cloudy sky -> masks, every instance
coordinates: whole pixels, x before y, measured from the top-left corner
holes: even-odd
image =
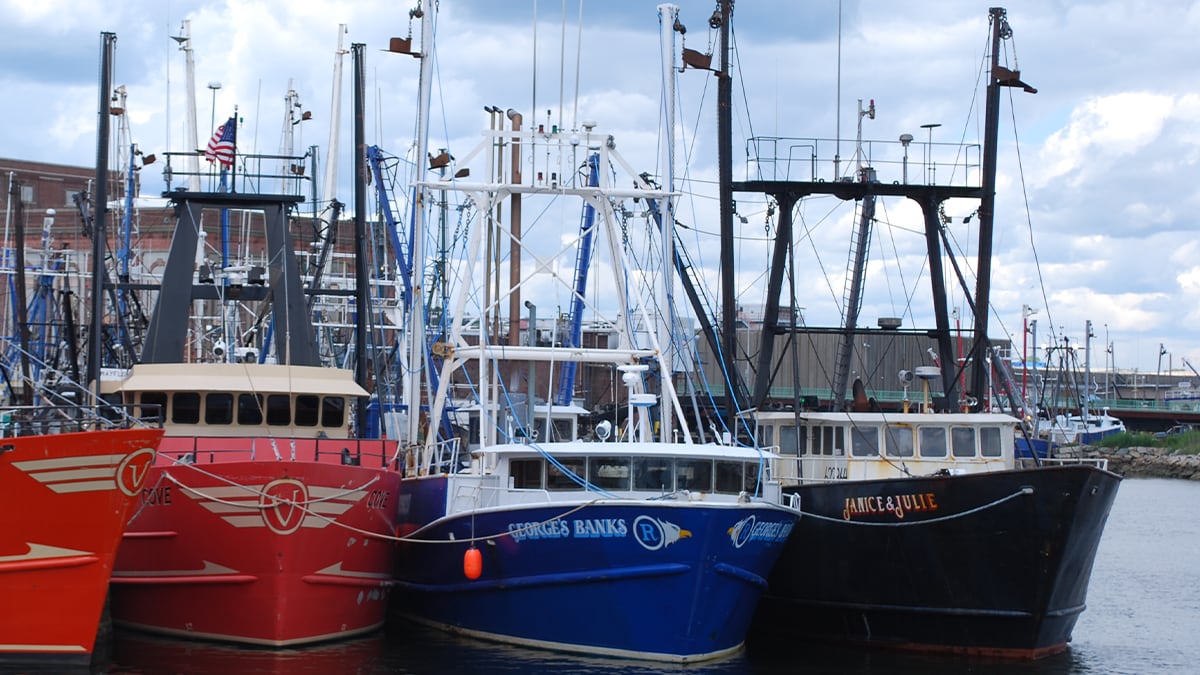
[[[1196,234],[1200,99],[1194,65],[1200,61],[1200,4],[1189,2],[1015,0],[1005,5],[1012,32],[999,57],[1039,93],[1005,90],[1001,107],[991,331],[1021,343],[1023,305],[1035,309],[1040,344],[1058,336],[1082,344],[1086,321],[1093,321],[1093,369],[1109,364],[1150,374],[1200,360],[1200,246]],[[338,24],[348,26],[343,45],[366,44],[367,141],[402,157],[414,138],[418,60],[385,52],[389,38],[421,33],[406,4],[380,0],[283,2],[279,0],[43,0],[34,3],[0,0],[0,79],[8,100],[0,156],[91,167],[95,161],[101,31],[118,34],[113,85],[125,85],[132,140],[146,153],[185,149],[185,57],[173,39],[188,19],[194,56],[199,144],[236,108],[242,119],[238,149],[273,154],[281,149],[288,82],[313,119],[294,126],[294,148],[327,147]],[[954,166],[956,153],[977,167],[984,118],[981,79],[989,48],[988,4],[929,0],[740,0],[734,15],[734,177],[745,178],[755,165],[747,160],[747,137],[820,138],[816,178],[835,179],[832,155],[839,154],[841,175],[853,166],[859,102],[875,101],[875,116],[862,118],[862,133],[881,181],[902,181],[898,137],[913,134],[907,180],[978,180]],[[631,0],[444,0],[437,16],[437,49],[429,145],[466,153],[490,122],[483,106],[519,109],[530,119],[576,127],[588,119],[613,135],[630,163],[661,176],[661,77],[657,3]],[[877,205],[862,323],[899,315],[909,327],[931,325],[920,215],[912,204],[892,198]],[[715,78],[691,69],[678,77],[680,220],[691,226],[697,264],[715,269]],[[797,210],[797,294],[809,325],[835,325],[838,319],[855,205],[814,197]],[[763,197],[739,193],[739,298],[749,308],[760,302],[771,224]],[[705,53],[713,48],[707,23],[715,2],[680,2],[685,46]],[[972,204],[947,203],[949,236],[964,253],[974,251],[979,234]],[[350,60],[344,70],[338,198],[350,203]],[[161,170],[145,169],[144,194],[163,190]],[[807,162],[776,163],[800,173],[813,170]],[[968,320],[962,292],[950,298]]]

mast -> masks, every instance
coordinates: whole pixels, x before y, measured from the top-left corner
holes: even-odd
[[[188,189],[193,192],[200,191],[199,145],[196,110],[195,81],[195,72],[193,52],[190,41],[190,20],[184,19],[181,25],[181,35],[173,38],[179,45],[179,49],[185,53],[186,96],[187,100],[185,120],[186,120],[185,137],[186,148],[190,154],[186,157],[185,170],[188,175]]]
[[[720,0],[719,39],[721,54],[718,76],[718,137],[721,270],[722,345],[721,356],[727,384],[726,407],[726,423],[731,427],[735,424],[741,398],[740,381],[736,374],[736,354],[737,346],[736,327],[737,311],[734,260],[732,165],[732,115],[731,111],[732,87],[729,69],[729,24],[733,9],[733,0]]]
[[[87,379],[93,384],[96,400],[100,399],[100,373],[104,304],[104,245],[106,241],[108,150],[110,129],[109,114],[109,93],[111,89],[112,58],[117,34],[110,32],[102,32],[102,51],[99,92],[96,165],[92,242],[91,306]]]
[[[674,253],[674,225],[675,219],[674,204],[670,195],[674,189],[675,79],[674,46],[675,25],[678,19],[679,6],[671,4],[658,5],[660,20],[660,35],[664,86],[663,103],[665,117],[664,170],[663,185],[667,194],[662,201],[663,217],[661,221],[662,249],[662,261],[661,276],[663,289],[662,308],[658,315],[659,331],[664,347],[662,361],[665,368],[659,375],[664,381],[662,392],[666,391],[665,381],[673,378],[674,328],[674,295],[673,281],[675,272]],[[660,408],[661,430],[660,441],[669,442],[672,438],[674,424],[671,406],[667,405],[664,396]]]
[[[408,417],[408,442],[415,443],[419,437],[422,377],[426,363],[426,330],[423,312],[424,304],[424,240],[425,190],[418,185],[414,197],[411,232],[412,296],[410,300],[409,346],[409,360],[404,389],[405,397],[409,404]],[[418,183],[423,179],[427,164],[429,108],[434,49],[434,6],[431,0],[421,0],[420,13],[422,32],[420,55],[420,64],[415,178]],[[431,443],[435,434],[430,433],[426,439]]]
[[[974,401],[971,409],[978,411],[982,409],[988,389],[988,364],[985,357],[989,344],[987,332],[989,318],[991,261],[993,240],[998,130],[1001,86],[1019,86],[1029,93],[1036,93],[1036,89],[1020,81],[1020,72],[999,66],[1000,41],[1011,37],[1012,31],[1007,22],[1005,8],[993,7],[989,9],[992,27],[990,68],[986,99],[982,170],[981,200],[978,210],[980,225],[977,265],[977,282],[974,307],[974,344],[972,348],[972,373],[970,393]]]
[[[353,58],[353,97],[355,166],[356,176],[354,194],[354,238],[356,290],[355,294],[356,310],[355,333],[355,366],[356,380],[364,389],[368,389],[367,374],[368,337],[366,324],[370,311],[369,278],[366,260],[366,181],[367,171],[364,116],[365,112],[364,89],[364,43],[353,43],[351,47]],[[365,403],[357,407],[357,428],[360,435],[366,436],[367,408]]]

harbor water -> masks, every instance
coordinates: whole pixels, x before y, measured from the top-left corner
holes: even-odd
[[[391,625],[385,633],[346,643],[293,650],[246,649],[155,638],[118,631],[113,640],[111,660],[99,673],[152,675],[182,673],[236,675],[242,674],[437,673],[573,673],[584,675],[631,673],[708,673],[728,675],[791,673],[837,674],[932,673],[976,673],[992,675],[1195,673],[1200,666],[1200,482],[1162,479],[1127,479],[1122,483],[1101,544],[1088,595],[1088,607],[1077,624],[1069,651],[1028,664],[866,650],[794,641],[784,645],[751,640],[744,652],[715,663],[681,666],[589,658],[497,645],[448,635],[410,624]]]

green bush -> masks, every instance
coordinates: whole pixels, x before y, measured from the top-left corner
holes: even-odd
[[[1107,448],[1148,447],[1162,447],[1164,443],[1163,439],[1157,439],[1151,433],[1141,432],[1130,432],[1126,431],[1104,437],[1099,441],[1099,446]]]
[[[1189,431],[1184,433],[1169,436],[1165,439],[1165,446],[1171,449],[1173,454],[1186,455],[1200,454],[1200,431]]]

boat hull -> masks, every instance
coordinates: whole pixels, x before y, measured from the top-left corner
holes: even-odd
[[[0,614],[0,663],[21,662],[88,664],[93,653],[118,544],[163,433],[160,429],[121,429],[0,439],[0,595],[4,607]]]
[[[266,459],[204,463],[202,452],[199,463],[174,463],[169,456],[151,469],[140,510],[130,525],[120,549],[113,581],[112,616],[117,625],[175,636],[269,646],[297,645],[348,637],[373,630],[383,625],[394,554],[392,539],[399,475],[390,470],[328,462]]]
[[[402,543],[398,561],[396,604],[401,615],[449,631],[520,645],[599,655],[679,662],[706,660],[730,653],[742,647],[755,608],[769,572],[795,522],[795,513],[769,505],[626,501],[613,500],[582,504],[578,502],[479,510],[437,520],[410,537],[439,543]],[[465,577],[464,558],[472,537],[480,538],[481,575],[473,580]]]
[[[863,642],[878,646],[1030,659],[1064,651],[1083,609],[1094,558],[1121,478],[1114,474],[1085,464],[963,475],[828,483],[797,488],[804,512],[773,573],[756,622],[756,631],[795,638]]]

